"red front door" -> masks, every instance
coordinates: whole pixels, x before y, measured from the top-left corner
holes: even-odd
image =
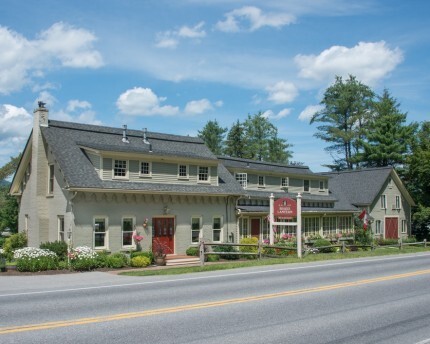
[[[260,219],[251,219],[251,236],[260,239]]]
[[[174,218],[153,218],[153,230],[152,249],[155,254],[157,249],[162,248],[165,254],[174,254]]]
[[[388,239],[398,239],[398,218],[385,218],[385,238]]]

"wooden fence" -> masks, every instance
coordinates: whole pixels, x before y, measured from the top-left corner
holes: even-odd
[[[263,257],[276,258],[282,258],[286,255],[272,254],[263,254],[264,250],[269,249],[274,249],[275,251],[297,251],[297,247],[288,247],[277,245],[264,245],[260,242],[257,244],[246,244],[224,243],[205,243],[202,240],[199,245],[200,261],[201,266],[204,266],[206,256],[213,255],[219,255],[256,256],[259,260]],[[340,244],[326,246],[314,247],[319,252],[312,252],[312,248],[302,250],[303,254],[312,253],[318,253],[325,249],[339,248],[342,253],[346,253],[348,250],[353,251],[359,248],[364,248],[374,250],[376,247],[399,248],[400,251],[404,246],[414,246],[422,245],[427,248],[427,242],[425,238],[423,242],[404,243],[400,240],[397,245],[385,245],[381,246],[353,244],[348,244],[344,241]],[[253,247],[257,249],[257,252],[243,252],[239,251],[221,252],[210,251],[206,249],[213,246],[236,247]]]

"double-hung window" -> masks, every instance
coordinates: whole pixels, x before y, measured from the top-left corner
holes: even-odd
[[[133,245],[133,240],[132,235],[133,237],[134,219],[131,217],[124,217],[122,220],[122,246],[125,247],[129,247]]]
[[[322,180],[320,180],[319,183],[319,191],[324,191],[325,189],[324,185],[324,181]]]
[[[199,166],[198,169],[198,181],[201,182],[209,182],[209,167],[205,166]]]
[[[288,188],[289,184],[289,182],[288,177],[282,177],[281,180],[281,187],[284,188]]]
[[[213,224],[212,226],[213,230],[213,234],[212,241],[215,242],[221,242],[222,240],[222,218],[220,217],[214,217],[213,220]]]
[[[382,233],[381,228],[381,220],[376,220],[375,223],[375,234],[380,234]]]
[[[199,243],[200,232],[201,226],[201,217],[192,217],[191,220],[191,242],[194,243]]]
[[[258,187],[264,187],[265,185],[265,177],[260,175],[259,177],[258,175]]]
[[[309,192],[310,190],[310,180],[304,180],[303,183],[303,191],[305,192]]]
[[[93,241],[94,239],[94,248],[97,249],[103,249],[107,248],[107,222],[106,218],[102,217],[98,217],[94,219],[94,233],[93,231],[94,236]]]
[[[54,164],[50,164],[49,167],[49,171],[48,169],[49,174],[48,179],[48,195],[53,195],[54,191],[54,177],[55,173],[54,168]]]
[[[406,220],[402,220],[401,223],[401,233],[405,234],[406,232],[407,234],[407,222]]]
[[[151,162],[143,161],[141,161],[140,164],[140,176],[143,177],[150,177],[152,173],[152,166]]]
[[[401,209],[401,200],[399,195],[396,195],[395,198],[395,209],[397,210]]]
[[[119,160],[115,159],[114,162],[113,177],[116,178],[122,178],[124,179],[128,177],[128,164],[127,160]]]
[[[247,188],[247,173],[236,173],[235,176],[236,179],[243,188]]]
[[[66,240],[65,235],[65,231],[64,216],[59,216],[57,217],[58,231],[58,240],[62,242],[65,242]]]
[[[187,165],[182,164],[178,165],[178,178],[181,179],[188,179],[189,177],[189,172],[188,165]]]
[[[386,199],[386,195],[384,194],[385,195],[381,195],[380,202],[381,209],[386,209],[387,207]]]

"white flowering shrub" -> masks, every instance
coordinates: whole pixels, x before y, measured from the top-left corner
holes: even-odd
[[[91,270],[99,267],[99,259],[98,261],[99,254],[95,251],[89,247],[85,246],[80,246],[75,248],[71,249],[69,255],[71,267],[73,270],[82,271],[87,270]]]
[[[16,261],[16,267],[18,271],[28,271],[32,272],[50,270],[54,270],[58,269],[59,264],[57,255],[53,252],[45,249],[36,248],[32,247],[28,247],[24,248],[15,250],[13,256]]]

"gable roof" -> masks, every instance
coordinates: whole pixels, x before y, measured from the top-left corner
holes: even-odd
[[[378,195],[389,177],[393,178],[402,193],[411,205],[415,205],[415,204],[392,166],[386,166],[388,167],[373,168],[354,170],[321,173],[321,175],[328,176],[330,177],[329,184],[329,188],[336,196],[345,198],[352,204],[358,206],[366,206],[371,205]]]
[[[219,163],[217,159],[200,138],[148,132],[146,136],[151,145],[143,143],[143,131],[127,130],[128,144],[122,141],[123,129],[91,125],[64,122],[49,120],[49,127],[41,127],[42,134],[54,156],[63,174],[69,188],[73,190],[92,189],[105,189],[115,191],[130,191],[173,192],[195,194],[242,194],[243,190],[230,173]],[[141,154],[145,156],[163,157],[191,159],[214,166],[218,166],[219,185],[189,185],[154,183],[135,182],[111,180],[102,180],[99,176],[94,167],[84,152],[84,148],[94,149],[105,152]]]

